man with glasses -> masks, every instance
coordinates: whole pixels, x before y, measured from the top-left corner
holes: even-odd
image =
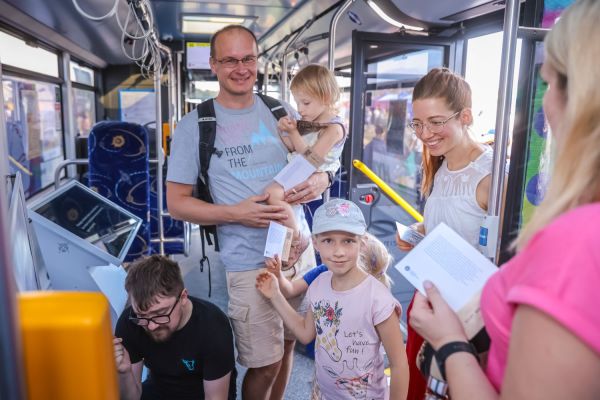
[[[280,370],[282,371],[273,392],[275,397],[282,398],[292,359],[294,339],[293,335],[284,338],[283,323],[269,301],[265,300],[255,289],[255,279],[264,264],[264,249],[269,221],[283,221],[286,216],[283,207],[264,204],[267,197],[263,190],[286,164],[288,151],[279,137],[276,120],[270,110],[253,91],[257,77],[258,46],[254,34],[244,26],[231,25],[215,33],[211,40],[210,66],[219,83],[219,92],[214,102],[217,123],[215,145],[216,151],[211,158],[208,173],[210,190],[214,203],[207,203],[193,197],[193,187],[199,174],[199,143],[198,116],[195,110],[183,117],[174,133],[167,176],[167,200],[169,212],[174,218],[204,225],[217,225],[221,259],[226,269],[229,299],[228,314],[232,321],[239,363],[248,368],[242,387],[243,398],[251,400],[263,400],[268,398]],[[296,204],[313,199],[322,193],[329,184],[328,173],[319,172],[286,193],[285,201]],[[315,266],[314,252],[311,245],[296,266],[297,275]],[[306,235],[308,227],[301,207],[296,218]],[[284,104],[289,115],[298,116],[288,105]]]
[[[125,285],[131,304],[121,315],[117,324],[114,342],[114,352],[119,378],[121,399],[235,399],[236,388],[235,381],[236,375],[232,333],[228,318],[219,308],[211,303],[189,296],[184,286],[178,264],[165,257],[154,255],[135,262],[129,267]],[[142,369],[144,365],[149,369],[149,377],[142,383]]]

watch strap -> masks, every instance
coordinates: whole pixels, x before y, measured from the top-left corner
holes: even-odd
[[[462,341],[456,341],[445,344],[438,349],[435,354],[435,358],[439,369],[442,376],[444,380],[448,380],[445,373],[445,363],[447,358],[452,354],[459,352],[466,352],[471,354],[478,360],[477,352],[475,348],[471,343]]]
[[[427,382],[427,391],[431,394],[430,398],[435,399],[443,399],[447,397],[448,391],[448,384],[441,380],[437,379],[432,376],[429,376]]]

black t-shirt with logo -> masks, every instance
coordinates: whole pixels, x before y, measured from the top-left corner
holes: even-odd
[[[231,371],[230,392],[229,399],[235,399],[236,376],[232,330],[227,316],[216,306],[212,303],[189,296],[193,306],[192,315],[184,327],[176,332],[165,343],[157,343],[147,334],[143,328],[132,323],[128,318],[131,312],[131,307],[127,307],[121,315],[117,323],[115,336],[123,339],[123,343],[129,354],[132,365],[142,360],[149,371],[149,376],[143,386],[142,399],[163,399],[200,400],[204,399],[203,381],[219,379]]]

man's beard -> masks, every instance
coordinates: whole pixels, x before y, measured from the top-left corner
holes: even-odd
[[[148,331],[147,333],[155,343],[162,343],[168,341],[172,335],[173,333],[174,332],[168,330],[168,329],[161,328],[152,332]]]

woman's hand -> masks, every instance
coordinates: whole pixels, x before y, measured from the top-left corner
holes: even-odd
[[[329,182],[328,174],[325,172],[315,172],[305,181],[299,184],[285,193],[284,201],[292,205],[308,202],[318,197],[327,189]]]
[[[396,241],[397,247],[402,251],[407,252],[413,249],[414,245],[410,244],[410,243],[400,239],[399,233],[396,233],[395,239]],[[425,234],[424,225],[423,223],[415,223],[411,225],[410,224],[409,228],[413,229],[423,234],[424,235]]]
[[[395,238],[397,246],[401,251],[407,252],[413,249],[414,247],[413,245],[408,242],[404,241],[405,240],[400,239],[399,233],[397,231]]]
[[[414,301],[409,322],[412,327],[428,342],[432,345],[435,350],[439,349],[444,344],[454,341],[469,341],[463,328],[462,324],[457,315],[449,306],[443,298],[436,287],[430,281],[425,281],[424,286],[428,297],[426,297],[417,292]]]

